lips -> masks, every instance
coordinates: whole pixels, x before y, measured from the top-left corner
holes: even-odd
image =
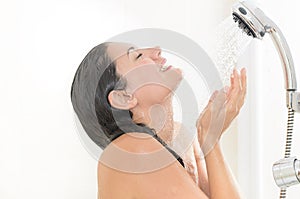
[[[163,60],[160,65],[162,65],[163,66],[167,61],[166,57],[165,59],[164,57]]]
[[[161,66],[160,71],[163,72],[167,71],[168,70],[173,66],[169,65],[165,65],[167,61],[165,58],[164,58],[162,62],[160,64]]]
[[[161,67],[160,70],[162,72],[164,72],[168,70],[173,66],[171,65],[165,65]]]

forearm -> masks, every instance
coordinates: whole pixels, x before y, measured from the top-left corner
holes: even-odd
[[[197,183],[199,188],[209,197],[210,195],[209,190],[209,186],[207,173],[205,160],[203,155],[201,151],[200,145],[198,140],[198,136],[197,135],[197,139],[194,140],[193,145],[194,158],[196,166],[198,183]]]
[[[217,143],[214,147],[205,157],[206,164],[208,176],[210,193],[210,198],[212,199],[229,198],[233,199],[237,199],[241,198],[238,188],[235,183],[235,180],[228,167],[222,153],[219,143]]]
[[[209,185],[207,173],[206,168],[205,160],[200,158],[201,157],[197,157],[195,158],[196,160],[198,175],[198,185],[201,190],[209,197],[210,195]]]

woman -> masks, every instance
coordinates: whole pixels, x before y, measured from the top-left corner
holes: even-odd
[[[193,199],[218,198],[237,198],[241,197],[234,182],[234,178],[229,171],[223,157],[219,142],[221,136],[239,112],[244,102],[246,91],[246,72],[243,68],[240,75],[235,69],[231,77],[231,86],[214,93],[196,123],[198,137],[194,140],[192,149],[198,172],[194,172],[187,158],[182,158],[168,146],[172,141],[178,131],[178,124],[173,121],[172,108],[172,94],[182,79],[182,71],[174,67],[165,65],[166,59],[161,56],[161,51],[159,47],[139,49],[132,45],[124,43],[103,43],[93,48],[85,57],[77,70],[72,84],[71,97],[74,109],[83,127],[91,139],[104,150],[99,160],[98,167],[98,198],[104,199],[131,198],[170,198],[174,199],[189,198]],[[205,154],[205,162],[200,157],[200,145],[203,154]]]

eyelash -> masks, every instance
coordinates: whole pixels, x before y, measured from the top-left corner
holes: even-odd
[[[136,60],[142,56],[144,54],[140,53],[139,54],[136,58]]]

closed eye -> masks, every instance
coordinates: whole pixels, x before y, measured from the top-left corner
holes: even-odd
[[[141,53],[140,52],[136,58],[136,60],[140,58],[143,54]]]

